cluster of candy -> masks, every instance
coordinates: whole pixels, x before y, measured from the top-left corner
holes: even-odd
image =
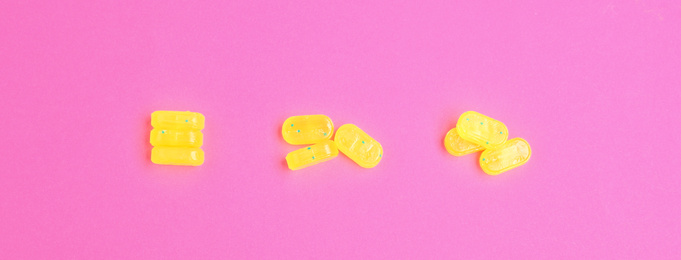
[[[490,175],[497,175],[504,172],[524,164],[530,159],[531,153],[531,149],[527,141],[521,138],[515,138],[508,140],[508,130],[505,124],[489,117],[473,111],[469,111],[464,113],[460,116],[456,127],[452,129],[446,134],[444,142],[446,148],[449,153],[455,156],[462,156],[484,150],[481,155],[479,161],[480,165],[484,172]]]
[[[297,170],[333,159],[338,156],[339,150],[363,168],[373,168],[382,160],[383,150],[382,145],[354,124],[344,124],[336,131],[334,139],[334,126],[331,119],[324,115],[306,115],[287,118],[282,127],[282,135],[285,141],[293,145],[309,145],[303,148],[287,153],[286,160],[290,170]],[[476,112],[470,111],[462,114],[457,123],[457,127],[452,129],[446,134],[444,143],[448,152],[456,156],[462,156],[484,150],[480,156],[479,163],[485,173],[492,175],[496,175],[525,164],[531,157],[531,149],[527,141],[521,138],[508,139],[508,128],[501,122]],[[200,148],[203,143],[203,135],[201,131],[205,125],[205,118],[201,113],[174,111],[154,111],[151,116],[151,123],[154,128],[150,135],[150,143],[154,146],[151,153],[151,161],[157,164],[198,166],[204,163],[204,151]]]
[[[200,148],[203,143],[203,135],[201,131],[204,127],[205,123],[205,118],[201,113],[174,111],[154,111],[151,116],[151,123],[154,128],[151,132],[150,137],[150,143],[154,146],[151,153],[151,159],[153,163],[169,165],[184,165],[197,166],[203,164],[204,160],[204,151]]]
[[[286,157],[288,167],[292,170],[296,170],[330,160],[337,156],[339,150],[362,167],[369,168],[375,167],[380,161],[382,157],[383,151],[381,144],[352,123],[343,125],[337,130],[333,141],[330,140],[334,133],[334,126],[332,121],[328,116],[322,115],[307,115],[305,116],[294,116],[286,119],[282,127],[282,136],[287,143],[295,145],[309,145],[309,146],[290,152]]]

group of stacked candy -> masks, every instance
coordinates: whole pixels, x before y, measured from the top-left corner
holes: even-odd
[[[201,113],[173,111],[154,111],[151,116],[151,123],[154,128],[151,132],[150,137],[150,143],[154,146],[151,153],[151,159],[153,163],[171,165],[184,165],[197,166],[203,164],[204,160],[204,151],[200,148],[203,143],[203,135],[201,131],[204,127],[205,123],[205,118]]]
[[[282,136],[287,143],[295,145],[309,145],[309,146],[290,152],[286,157],[288,167],[292,170],[296,170],[330,160],[337,156],[339,150],[362,167],[371,168],[377,165],[380,161],[382,157],[383,151],[381,144],[352,123],[343,125],[337,130],[333,141],[330,140],[334,132],[334,126],[332,120],[328,117],[324,115],[307,115],[305,116],[294,116],[286,119],[282,127]]]
[[[446,135],[444,142],[447,151],[453,155],[460,156],[484,150],[479,159],[479,163],[485,173],[492,175],[496,175],[525,164],[530,158],[531,154],[531,149],[527,141],[521,138],[514,138],[507,141],[508,135],[508,129],[503,123],[481,114],[473,111],[469,111],[462,114],[459,118],[456,127],[450,130]]]

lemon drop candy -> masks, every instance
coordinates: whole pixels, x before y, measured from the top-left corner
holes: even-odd
[[[158,129],[156,128],[151,131],[150,138],[150,143],[154,146],[186,147],[197,148],[202,146],[203,142],[203,135],[201,131],[195,130],[186,130],[164,129]]]
[[[338,150],[336,144],[332,141],[326,140],[319,143],[312,145],[290,152],[286,157],[287,164],[290,170],[297,170],[323,162],[330,160],[338,156]]]
[[[154,128],[163,129],[188,130],[200,130],[204,128],[205,124],[205,117],[200,113],[185,111],[186,112],[178,111],[154,111],[151,116],[151,123]]]
[[[485,172],[490,175],[496,175],[525,164],[530,159],[531,153],[531,149],[528,142],[521,138],[514,138],[497,147],[483,151],[480,157],[479,163],[483,170]]]
[[[456,128],[458,135],[463,139],[488,149],[502,144],[508,139],[508,130],[505,124],[482,114],[473,111],[469,111],[464,113],[459,117]]]
[[[204,164],[204,153],[202,149],[198,148],[172,147],[152,147],[151,158],[152,162],[156,164],[173,165],[198,166]]]
[[[340,151],[362,167],[367,168],[375,167],[381,161],[383,152],[381,144],[355,125],[351,124],[346,124],[338,128],[334,140]]]
[[[285,141],[290,144],[297,145],[313,144],[321,142],[325,140],[329,140],[333,134],[334,128],[332,120],[328,116],[322,115],[305,115],[303,116],[293,116],[286,119],[282,127],[282,135]]]
[[[455,156],[461,156],[477,152],[485,149],[484,147],[465,140],[458,135],[456,128],[452,128],[446,135],[444,141],[444,145],[447,151],[451,154]]]

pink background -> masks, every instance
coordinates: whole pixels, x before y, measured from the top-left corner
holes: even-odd
[[[673,258],[681,255],[681,160],[678,148],[681,143],[681,3],[672,1],[524,1],[503,4],[498,1],[333,1],[180,1],[6,1],[0,5],[0,107],[4,123],[0,153],[0,254],[4,259],[57,258],[103,259],[332,258],[358,259],[373,258]],[[295,172],[286,169],[283,157],[297,147],[285,143],[280,136],[281,123],[289,116],[321,113],[331,116],[337,126],[355,123],[383,144],[385,155],[378,167],[364,170],[343,155],[329,162]],[[453,158],[442,146],[444,135],[467,109],[478,111],[507,123],[511,137],[523,137],[531,143],[534,155],[528,164],[497,177],[483,174],[474,155]],[[205,164],[196,168],[153,165],[149,158],[150,113],[156,110],[191,110],[206,115]]]

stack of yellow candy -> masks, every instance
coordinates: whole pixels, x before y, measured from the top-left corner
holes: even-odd
[[[295,145],[311,145],[291,152],[285,157],[290,170],[296,170],[330,160],[337,156],[339,150],[362,167],[371,168],[375,166],[380,162],[383,152],[382,146],[377,141],[353,124],[346,124],[342,126],[337,130],[334,142],[330,140],[334,131],[334,126],[332,121],[328,116],[322,115],[308,115],[304,116],[294,116],[286,119],[282,127],[282,136],[287,143]]]
[[[531,149],[527,141],[521,138],[514,138],[507,141],[508,135],[508,129],[503,123],[474,111],[469,111],[462,114],[458,120],[456,128],[451,129],[446,135],[444,142],[446,148],[449,153],[455,156],[462,156],[484,150],[480,157],[479,162],[484,172],[490,175],[496,175],[525,164],[530,159],[531,153]]]
[[[151,116],[151,123],[154,128],[151,132],[150,137],[150,143],[154,146],[151,153],[151,159],[153,163],[169,165],[182,165],[197,166],[203,164],[204,160],[204,151],[200,148],[203,143],[203,135],[201,131],[204,127],[205,123],[205,118],[201,113],[174,111],[154,111]]]

